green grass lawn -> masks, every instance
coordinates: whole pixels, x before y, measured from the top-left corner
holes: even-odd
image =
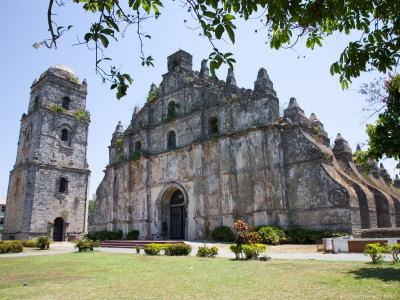
[[[208,299],[212,298],[229,299],[282,299],[295,298],[300,299],[309,298],[354,299],[383,298],[400,299],[400,265],[376,265],[360,262],[341,262],[293,260],[274,260],[270,262],[248,261],[238,261],[221,258],[212,259],[191,257],[181,257],[151,256],[132,254],[116,254],[95,252],[30,257],[0,258],[0,299],[103,299],[166,298],[173,299],[186,298]],[[29,286],[23,286],[23,282],[28,282]]]

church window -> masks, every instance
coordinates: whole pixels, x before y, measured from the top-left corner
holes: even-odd
[[[176,108],[180,107],[179,106],[179,104],[176,104],[175,101],[172,101],[168,103],[167,114],[165,121],[168,122],[169,122],[176,118],[177,117],[177,113]]]
[[[33,108],[34,111],[38,106],[39,100],[39,98],[37,95],[34,101]]]
[[[168,134],[168,149],[172,149],[176,148],[176,135],[174,131],[170,131]]]
[[[61,179],[60,177],[59,188],[59,192],[61,193],[65,193],[67,191],[68,183],[67,179],[63,177]]]
[[[217,117],[211,117],[209,121],[209,132],[211,137],[215,136],[219,134],[218,125],[218,121]]]
[[[141,150],[141,148],[142,146],[140,141],[137,141],[135,144],[135,151],[137,151]]]
[[[32,132],[32,128],[31,125],[28,125],[25,132],[25,142],[29,142],[29,141],[31,137]]]
[[[63,100],[62,107],[67,110],[71,109],[70,108],[70,99],[68,97],[64,97]]]
[[[69,133],[67,129],[62,129],[61,134],[61,141],[68,141],[69,137]]]

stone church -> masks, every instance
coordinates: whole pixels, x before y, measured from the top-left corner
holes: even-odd
[[[140,110],[136,107],[129,126],[125,130],[120,123],[114,132],[109,149],[109,164],[106,168],[104,177],[97,191],[97,201],[89,222],[89,231],[107,230],[112,231],[122,230],[124,234],[133,229],[139,230],[141,239],[151,239],[159,235],[164,239],[201,239],[208,238],[213,229],[220,225],[231,226],[236,220],[241,219],[252,225],[276,224],[286,228],[301,227],[309,229],[325,229],[355,233],[365,229],[400,227],[400,182],[397,177],[393,182],[385,169],[372,163],[370,174],[354,164],[352,149],[339,133],[332,146],[323,125],[313,113],[308,119],[293,97],[281,118],[279,114],[279,101],[266,70],[260,68],[252,90],[238,87],[233,73],[230,69],[225,82],[210,77],[206,61],[202,62],[200,71],[192,71],[192,55],[181,50],[168,57],[168,70],[159,86],[152,85],[145,105]]]
[[[43,235],[49,236],[57,241],[72,240],[85,234],[87,226],[88,184],[90,173],[86,158],[89,121],[88,112],[85,111],[86,105],[87,85],[85,80],[80,84],[78,78],[70,68],[64,65],[55,65],[42,74],[39,79],[34,81],[31,87],[31,95],[27,114],[22,115],[16,162],[10,174],[5,221],[3,233],[3,239],[12,239],[27,240]]]

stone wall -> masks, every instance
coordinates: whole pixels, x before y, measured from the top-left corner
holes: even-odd
[[[62,239],[73,239],[86,231],[87,207],[89,172],[86,157],[89,120],[89,114],[87,120],[78,120],[75,114],[76,110],[85,110],[87,89],[85,80],[81,85],[75,74],[67,66],[55,65],[48,70],[32,85],[28,113],[22,115],[21,126],[16,163],[10,177],[4,233],[4,238],[15,239],[30,239],[40,235],[52,236],[54,228],[53,223],[56,218],[63,218],[63,228]],[[61,190],[61,181],[65,181],[65,187]],[[67,135],[61,133],[67,131]]]
[[[172,194],[179,189],[183,198],[181,205],[184,209],[184,237],[188,239],[208,239],[213,229],[220,225],[230,226],[239,218],[252,225],[279,225],[285,228],[303,227],[309,229],[328,230],[356,233],[363,229],[381,227],[397,227],[400,222],[400,182],[398,178],[392,183],[385,169],[372,164],[372,174],[367,174],[364,169],[356,166],[352,160],[353,152],[339,133],[332,147],[322,124],[313,113],[308,119],[293,97],[281,118],[279,114],[279,103],[271,81],[265,69],[259,71],[252,90],[237,88],[233,72],[229,70],[226,82],[209,78],[207,64],[203,60],[200,72],[192,72],[191,67],[191,55],[183,51],[179,51],[168,58],[168,70],[158,88],[153,83],[149,95],[156,95],[140,110],[136,107],[130,124],[126,130],[119,124],[114,132],[110,147],[110,163],[106,169],[105,176],[97,191],[97,201],[89,222],[91,231],[108,230],[112,231],[123,230],[124,234],[133,229],[139,230],[141,239],[149,239],[159,232],[164,239],[171,238],[172,216]],[[168,145],[169,135],[172,130],[176,135],[176,148]],[[171,106],[175,107],[175,113],[171,116]],[[212,125],[217,120],[217,130]],[[136,146],[139,141],[141,146],[140,151]]]

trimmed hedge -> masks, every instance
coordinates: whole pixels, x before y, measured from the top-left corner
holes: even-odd
[[[284,230],[279,226],[259,226],[255,227],[254,231],[257,232],[258,237],[261,243],[266,244],[270,244],[275,245],[287,243],[296,244],[316,243],[316,241],[325,238],[338,237],[348,235],[345,233],[326,231],[309,230],[301,228],[297,228],[288,230]]]
[[[172,256],[185,256],[189,255],[192,249],[193,248],[189,245],[183,244],[167,244],[167,246],[165,249],[165,255]]]
[[[107,240],[121,240],[121,239],[123,236],[122,230],[120,230],[116,232],[112,232],[104,230],[105,231],[99,231],[94,233],[90,233],[85,236],[87,238],[91,240],[98,240],[102,241]]]
[[[149,255],[157,255],[162,251],[160,250],[165,250],[165,249],[168,244],[162,244],[153,243],[146,245],[144,248],[144,252]]]
[[[26,241],[22,241],[24,247],[31,248],[35,248],[37,247],[37,243],[36,240],[30,240]]]
[[[189,255],[192,249],[193,248],[189,245],[183,244],[161,244],[153,243],[146,245],[144,248],[145,253],[149,255],[158,255],[163,249],[165,254],[165,255],[174,256],[184,256]]]
[[[15,240],[17,241],[0,241],[0,253],[19,253],[23,251],[23,245],[22,241],[21,241]]]
[[[226,226],[217,226],[213,231],[211,235],[213,240],[221,241],[232,242],[234,241],[234,234],[231,228]]]
[[[139,231],[134,229],[134,230],[131,231],[127,233],[126,238],[126,240],[138,240],[140,233]]]

